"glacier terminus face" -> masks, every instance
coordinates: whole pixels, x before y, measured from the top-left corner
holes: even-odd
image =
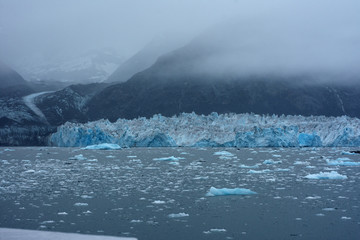
[[[106,143],[117,144],[121,147],[235,147],[239,148],[260,147],[351,147],[360,146],[360,119],[345,116],[339,117],[311,116],[287,116],[247,114],[221,114],[213,113],[207,116],[190,113],[183,113],[178,116],[165,117],[159,114],[149,119],[143,117],[131,120],[119,119],[113,123],[107,120],[100,120],[83,124],[67,122],[59,127],[56,133],[52,134],[49,139],[50,145],[62,147],[81,147]]]

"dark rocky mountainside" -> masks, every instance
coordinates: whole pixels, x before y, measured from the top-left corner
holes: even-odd
[[[89,120],[96,120],[102,118],[107,118],[114,122],[117,118],[135,118],[141,116],[149,117],[155,114],[160,113],[166,116],[170,116],[184,112],[194,112],[200,114],[208,114],[212,112],[224,113],[231,112],[239,113],[250,112],[261,114],[323,115],[330,116],[346,115],[360,117],[360,106],[356,103],[360,102],[360,85],[348,85],[315,83],[316,77],[303,75],[299,76],[292,75],[284,76],[268,75],[257,75],[239,76],[235,74],[225,73],[209,74],[195,69],[207,56],[213,54],[204,46],[200,46],[193,43],[187,46],[162,57],[151,67],[133,76],[129,81],[106,88],[93,97],[87,104]]]
[[[48,122],[52,125],[57,126],[62,124],[67,121],[78,122],[84,122],[88,121],[87,111],[88,111],[87,103],[93,96],[110,84],[102,83],[94,83],[92,84],[76,85],[72,85],[63,89],[59,91],[42,95],[35,99],[36,104],[46,117]]]
[[[8,97],[20,97],[31,93],[35,91],[29,86],[28,82],[25,81],[21,75],[0,61],[0,96],[1,98]]]

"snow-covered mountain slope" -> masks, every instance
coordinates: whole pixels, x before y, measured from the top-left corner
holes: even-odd
[[[19,63],[19,69],[23,74],[26,79],[33,81],[39,81],[43,80],[50,81],[56,81],[74,83],[84,83],[101,82],[108,78],[119,66],[123,62],[123,58],[111,51],[90,51],[81,55],[67,56],[61,56],[50,58],[52,59],[40,57],[34,59],[29,57],[29,60]]]
[[[49,140],[51,145],[64,147],[83,146],[104,143],[115,143],[125,147],[197,146],[202,147],[217,147],[221,146],[234,147],[284,147],[337,146],[360,146],[360,122],[359,118],[314,116],[309,117],[299,116],[286,116],[246,114],[226,114],[220,115],[213,113],[208,116],[184,113],[176,117],[164,117],[160,115],[154,115],[151,119],[141,118],[131,120],[119,119],[113,123],[105,119],[84,124],[66,123],[58,128],[57,132],[51,135]]]
[[[46,145],[46,140],[48,135],[56,130],[55,127],[49,126],[44,123],[43,119],[36,114],[27,106],[22,98],[0,98],[0,146],[9,146],[20,145],[25,146]]]

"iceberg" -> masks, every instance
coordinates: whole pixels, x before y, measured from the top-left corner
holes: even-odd
[[[339,158],[335,160],[332,160],[326,159],[327,164],[333,166],[360,166],[360,162],[354,162],[352,161],[348,158]]]
[[[249,189],[241,188],[223,188],[219,189],[214,187],[211,187],[209,191],[206,195],[207,196],[216,196],[233,195],[247,195],[256,194],[258,193],[254,192]]]
[[[169,157],[157,158],[153,158],[153,160],[158,161],[177,161],[181,159],[185,159],[184,158],[171,156]]]
[[[321,172],[317,174],[310,174],[304,177],[304,178],[311,179],[337,179],[342,180],[347,179],[347,177],[346,175],[342,175],[335,171],[330,171],[332,172]]]
[[[221,114],[213,113],[207,116],[193,113],[182,113],[177,116],[165,117],[159,114],[148,119],[143,117],[131,120],[125,119],[118,119],[115,123],[107,120],[100,120],[82,124],[68,122],[58,127],[56,132],[49,136],[49,145],[61,147],[83,147],[105,143],[118,145],[122,147],[233,147],[241,148],[268,147],[360,147],[360,119],[345,116],[339,117],[311,116],[287,116],[247,114]]]
[[[82,149],[89,150],[118,150],[122,148],[117,144],[105,143],[101,143],[103,144],[90,145]]]
[[[86,160],[88,159],[81,154],[78,155],[73,156],[75,157],[70,157],[69,160]]]
[[[175,218],[188,217],[189,215],[190,214],[182,213],[173,214],[175,213],[171,214],[169,214],[168,217],[171,218]]]

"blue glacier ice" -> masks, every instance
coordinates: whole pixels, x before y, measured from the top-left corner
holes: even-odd
[[[233,195],[246,195],[257,194],[256,192],[249,190],[251,189],[241,188],[220,188],[220,189],[213,187],[211,187],[209,191],[206,195],[207,196],[216,196]]]
[[[83,147],[105,143],[117,144],[121,147],[174,147],[178,146],[191,147],[268,147],[351,147],[360,146],[360,119],[343,116],[339,117],[311,116],[286,116],[247,114],[221,114],[213,113],[207,116],[190,113],[183,113],[177,116],[165,117],[158,114],[148,119],[143,117],[131,120],[119,119],[113,123],[107,120],[100,120],[83,124],[68,122],[58,127],[57,131],[49,137],[49,145],[64,147]]]
[[[327,159],[326,161],[328,165],[337,166],[360,166],[360,162],[356,162],[352,161],[348,158],[339,158],[335,160],[329,160]]]
[[[103,144],[90,145],[82,149],[89,150],[118,150],[122,148],[117,144],[105,143],[101,143]]]
[[[335,171],[330,171],[332,172],[321,172],[317,174],[310,174],[305,176],[305,178],[310,179],[333,179],[342,180],[347,179],[347,177],[346,175],[342,175]]]

